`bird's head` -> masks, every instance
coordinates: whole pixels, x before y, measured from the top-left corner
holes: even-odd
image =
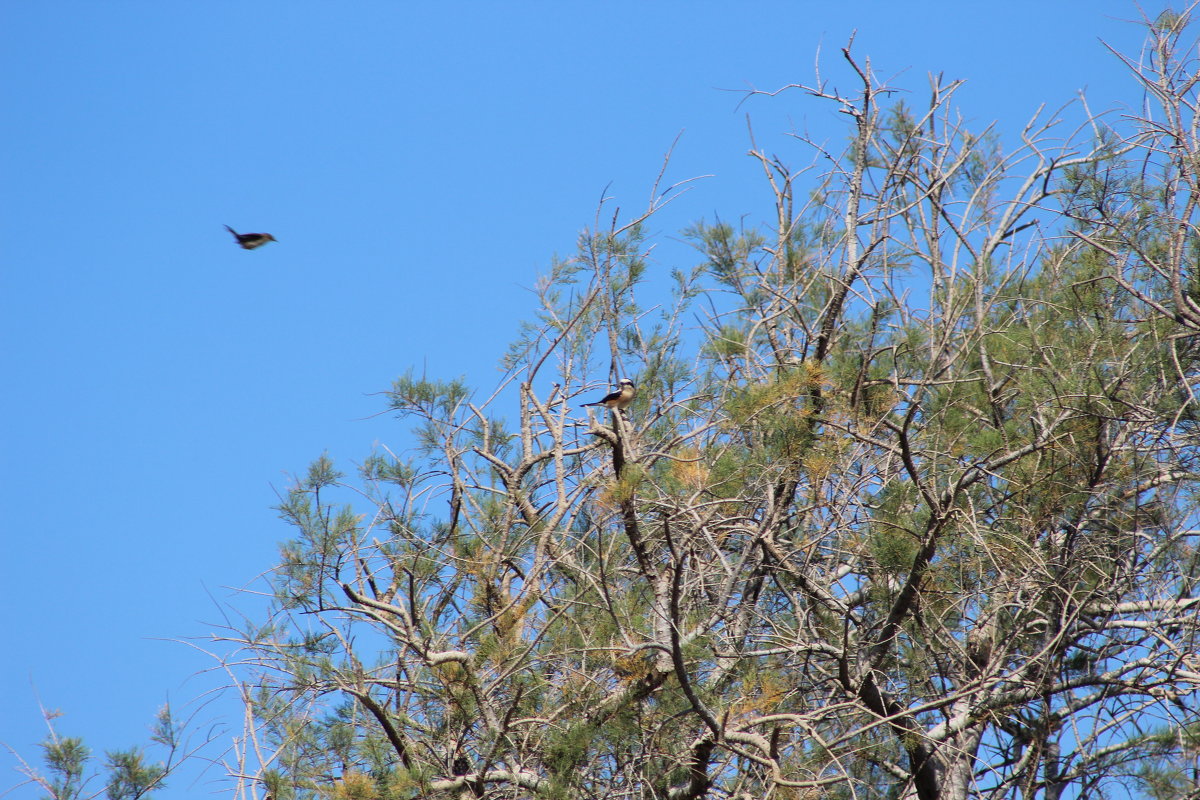
[[[630,379],[626,378],[619,379],[618,385],[622,388],[634,388],[634,383]]]

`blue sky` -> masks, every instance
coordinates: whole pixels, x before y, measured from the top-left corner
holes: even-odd
[[[380,393],[408,368],[492,388],[505,346],[533,306],[529,288],[555,255],[569,255],[604,190],[629,212],[643,208],[665,153],[682,132],[667,179],[710,175],[655,221],[661,271],[696,260],[672,237],[699,217],[763,221],[770,200],[748,151],[747,113],[763,146],[796,164],[810,159],[788,130],[839,137],[834,109],[795,92],[740,103],[744,90],[811,80],[818,47],[828,74],[850,88],[836,54],[856,29],[855,51],[920,104],[930,71],[968,80],[957,97],[968,118],[1012,136],[1039,105],[1060,106],[1086,87],[1093,109],[1136,109],[1137,89],[1099,39],[1135,54],[1141,38],[1130,2],[891,3],[543,2],[510,3],[9,1],[0,3],[0,177],[0,366],[7,386],[0,399],[1,609],[7,630],[0,666],[0,741],[31,757],[45,733],[37,703],[63,711],[60,733],[83,736],[98,751],[141,742],[156,708],[168,699],[181,708],[220,680],[202,654],[176,642],[214,631],[225,605],[273,564],[277,543],[291,534],[271,509],[296,472],[325,450],[346,468],[380,443],[404,450],[404,425],[383,414]],[[250,252],[236,248],[222,226],[273,233],[280,242]],[[222,785],[189,775],[163,796],[174,798],[217,793]],[[20,781],[1,750],[0,791]],[[28,786],[8,796],[33,798]]]

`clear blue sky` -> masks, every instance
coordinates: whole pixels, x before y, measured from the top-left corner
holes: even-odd
[[[658,221],[665,270],[688,253],[668,243],[675,230],[702,216],[760,222],[770,201],[747,151],[746,113],[764,145],[797,164],[810,158],[786,130],[837,130],[834,110],[796,93],[744,102],[737,90],[810,80],[818,46],[836,78],[838,50],[857,29],[855,51],[922,102],[930,71],[968,80],[958,99],[979,128],[994,118],[1011,135],[1042,102],[1057,107],[1086,87],[1094,109],[1129,109],[1140,101],[1135,87],[1099,39],[1133,53],[1142,39],[1131,2],[720,3],[716,2],[165,2],[0,0],[0,204],[0,325],[2,329],[0,595],[5,631],[0,667],[0,741],[31,757],[45,733],[36,702],[66,712],[58,727],[102,750],[141,742],[155,709],[168,697],[181,708],[214,682],[203,655],[171,640],[206,635],[235,593],[274,563],[276,544],[291,534],[270,508],[289,480],[324,450],[348,467],[379,442],[404,450],[404,425],[383,414],[380,392],[410,367],[492,388],[500,355],[531,307],[530,287],[556,254],[569,255],[605,187],[625,210],[643,208],[664,153],[682,130],[669,178],[711,174]],[[274,233],[279,243],[240,251],[221,226]],[[167,798],[207,796],[221,784],[178,780]],[[1,750],[0,790],[19,782]],[[9,797],[34,798],[29,786]]]

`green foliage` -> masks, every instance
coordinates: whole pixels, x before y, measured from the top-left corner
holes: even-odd
[[[392,410],[403,413],[436,413],[447,415],[455,413],[458,408],[469,396],[469,391],[463,380],[437,381],[415,378],[411,371],[396,379],[388,396]]]
[[[106,753],[106,767],[109,771],[106,793],[109,800],[136,800],[147,796],[151,790],[163,787],[165,768],[160,764],[147,764],[142,752],[136,749]]]
[[[178,763],[177,756],[182,750],[183,723],[175,719],[169,706],[164,705],[157,714],[148,740],[166,753],[166,760],[158,762],[149,761],[144,750],[138,747],[105,752],[102,772],[96,772],[90,748],[79,737],[61,737],[55,731],[53,721],[58,715],[55,711],[44,714],[52,732],[41,744],[44,771],[28,768],[23,769],[27,777],[44,788],[46,800],[87,800],[96,796],[88,785],[98,778],[103,782],[108,800],[138,800],[151,797],[151,793],[166,788],[166,778]]]
[[[75,800],[80,796],[86,766],[91,756],[82,739],[73,737],[60,738],[52,737],[41,744],[44,762],[48,770],[49,790],[49,800]]]

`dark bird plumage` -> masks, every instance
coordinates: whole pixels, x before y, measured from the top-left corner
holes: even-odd
[[[248,233],[240,234],[229,226],[225,225],[226,229],[234,236],[236,241],[243,248],[249,250],[259,247],[269,242],[277,241],[271,234],[265,233]]]
[[[623,410],[632,402],[637,389],[631,380],[624,378],[619,381],[617,391],[610,393],[598,401],[581,405],[581,407],[594,406],[602,406],[606,408]]]

